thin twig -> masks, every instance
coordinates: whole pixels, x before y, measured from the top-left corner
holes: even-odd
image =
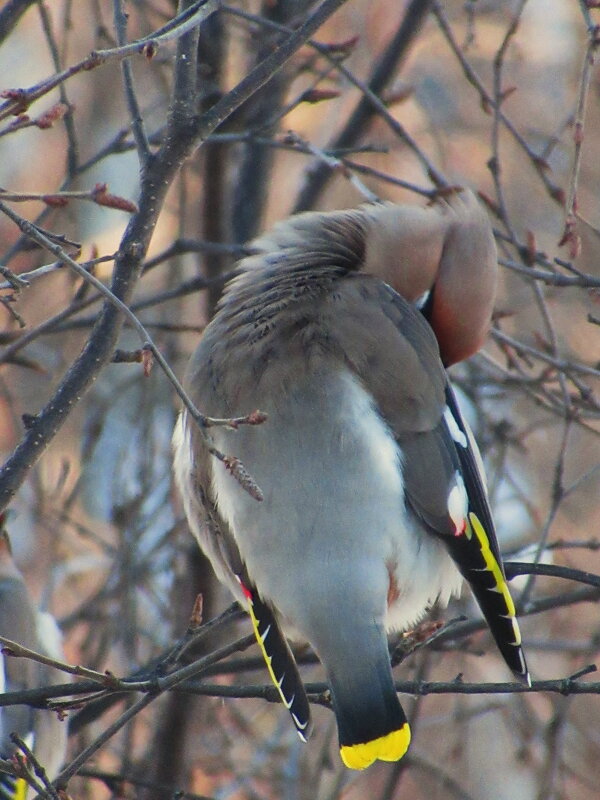
[[[63,248],[53,242],[28,221],[13,212],[10,208],[0,201],[0,210],[21,228],[23,233],[51,252],[63,263],[69,267],[92,286],[123,314],[138,334],[142,343],[142,349],[150,351],[175,390],[191,417],[198,425],[209,453],[225,464],[232,476],[258,500],[262,500],[262,492],[239,459],[226,455],[216,448],[205,430],[210,426],[237,427],[242,419],[247,419],[246,424],[260,424],[253,415],[255,412],[237,420],[219,420],[208,417],[198,410],[144,326],[126,304],[98,279],[70,257]],[[263,415],[259,422],[264,422],[267,417]]]
[[[145,169],[150,153],[149,143],[145,131],[143,119],[136,92],[131,64],[126,58],[121,65],[125,95],[131,119],[131,127],[141,168]],[[123,0],[113,0],[114,13],[113,13],[118,45],[123,48],[127,43],[127,26],[128,16],[123,9]]]
[[[141,54],[151,58],[160,44],[177,39],[198,25],[218,8],[218,0],[198,0],[192,6],[175,17],[163,27],[149,35],[129,44],[114,48],[93,51],[83,60],[27,89],[5,90],[2,95],[8,99],[0,106],[0,120],[22,112],[32,103],[73,76],[83,71],[88,71],[109,62],[122,60],[129,57]]]
[[[577,192],[583,149],[585,116],[595,58],[595,53],[600,43],[600,36],[597,28],[593,28],[589,33],[589,41],[584,55],[573,132],[574,147],[573,164],[570,176],[565,207],[565,226],[559,245],[568,245],[571,258],[578,256],[581,246],[580,237],[576,230],[577,222]]]
[[[564,191],[551,182],[546,173],[547,165],[540,156],[535,153],[508,117],[499,108],[494,98],[486,89],[475,71],[464,55],[453,34],[442,4],[437,0],[433,0],[432,11],[437,20],[441,30],[455,56],[460,64],[466,79],[472,84],[479,94],[482,102],[487,108],[497,109],[498,117],[514,139],[525,153],[540,179],[543,183],[552,199],[561,204],[564,202]]]
[[[110,685],[110,676],[82,666],[71,665],[35,651],[23,646],[18,643],[0,635],[0,642],[3,654],[12,657],[26,658],[41,664],[58,669],[63,672],[96,681],[104,685]]]

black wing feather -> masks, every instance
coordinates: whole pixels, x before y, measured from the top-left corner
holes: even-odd
[[[282,701],[289,712],[297,732],[302,740],[307,741],[311,728],[310,708],[304,687],[293,655],[272,610],[261,598],[253,585],[237,576],[245,596],[255,635],[271,678],[280,695]]]
[[[471,434],[462,417],[452,387],[448,384],[446,391],[447,406],[464,440],[458,441],[451,436],[460,464],[468,500],[468,510],[465,529],[460,535],[442,537],[461,573],[468,582],[500,651],[508,666],[519,679],[528,684],[530,680],[525,658],[521,645],[521,637],[514,606],[506,581],[493,521],[484,483]]]

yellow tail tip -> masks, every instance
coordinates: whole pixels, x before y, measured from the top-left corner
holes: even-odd
[[[402,727],[383,736],[368,742],[350,745],[345,745],[340,748],[341,759],[347,768],[358,770],[362,770],[370,766],[374,761],[379,760],[394,762],[400,760],[405,754],[410,744],[411,734],[408,723],[404,723]]]

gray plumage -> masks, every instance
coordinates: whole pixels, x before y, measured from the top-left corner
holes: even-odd
[[[175,473],[190,525],[220,578],[242,602],[244,598],[235,575],[246,574],[287,631],[310,641],[322,660],[331,684],[342,747],[378,739],[406,721],[394,693],[385,632],[413,626],[436,600],[444,604],[460,590],[462,579],[442,539],[455,535],[455,508],[466,517],[466,500],[455,443],[445,418],[448,383],[444,366],[477,349],[489,324],[496,282],[495,250],[489,226],[472,194],[467,192],[428,210],[385,205],[340,212],[303,214],[282,223],[252,244],[255,254],[240,262],[240,274],[227,286],[218,309],[188,366],[184,383],[195,404],[208,416],[238,417],[258,408],[269,416],[263,425],[238,429],[210,428],[210,434],[220,451],[239,457],[265,495],[261,503],[250,497],[217,460],[210,457],[186,411],[181,414],[174,437]],[[411,301],[420,298],[430,306],[433,321],[429,324]],[[434,334],[454,330],[452,342]],[[461,293],[455,287],[457,272],[461,278]]]

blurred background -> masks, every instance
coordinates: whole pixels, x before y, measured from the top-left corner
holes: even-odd
[[[600,408],[598,398],[600,360],[600,73],[594,64],[600,12],[585,0],[347,1],[269,82],[209,136],[173,177],[130,304],[179,377],[247,240],[295,210],[351,208],[372,196],[422,206],[442,186],[471,186],[486,204],[497,236],[501,273],[494,327],[483,351],[451,372],[484,456],[501,547],[510,559],[600,573]],[[459,693],[403,697],[414,728],[414,743],[404,761],[352,774],[339,762],[334,721],[329,709],[315,707],[315,733],[307,746],[300,744],[283,708],[263,700],[196,696],[192,687],[160,696],[111,738],[68,784],[71,797],[197,797],[218,800],[451,799],[586,800],[597,796],[600,755],[600,701],[597,695]],[[170,438],[179,402],[161,370],[130,361],[106,364],[85,396],[74,399],[65,421],[12,500],[7,524],[17,561],[37,602],[59,620],[67,661],[125,677],[147,668],[186,633],[196,596],[202,593],[204,621],[230,604],[192,541],[170,478]],[[128,91],[119,58],[71,75],[19,113],[0,116],[0,200],[23,217],[74,244],[66,247],[102,281],[109,283],[120,242],[140,200],[140,142],[131,118],[137,108],[151,151],[162,143],[171,100],[177,42],[131,58]],[[0,275],[0,455],[4,462],[26,434],[26,424],[48,403],[89,337],[101,306],[100,294],[64,267],[52,267],[54,256],[24,238],[9,217],[0,214],[0,264],[18,275],[34,274],[20,291]],[[165,25],[178,10],[171,0],[8,1],[0,12],[0,85],[5,103],[89,54],[118,45],[114,17],[126,11],[128,40],[140,39]],[[523,612],[521,625],[534,681],[565,678],[595,662],[600,646],[599,591],[562,579],[518,577],[510,584]],[[304,0],[245,0],[215,12],[200,28],[196,76],[199,112],[207,111],[319,6]],[[396,672],[398,680],[504,682],[510,679],[485,630],[468,637],[443,640],[409,657]],[[71,758],[91,743],[137,699],[123,694],[103,704],[82,702],[68,713]],[[254,648],[214,666],[200,680],[225,687],[268,683]],[[196,657],[251,631],[247,619],[224,627],[185,658]],[[140,340],[126,323],[117,346],[134,357]],[[440,618],[479,614],[467,594]],[[307,657],[306,681],[322,681],[321,669]],[[366,86],[380,99],[379,107],[364,97]]]

